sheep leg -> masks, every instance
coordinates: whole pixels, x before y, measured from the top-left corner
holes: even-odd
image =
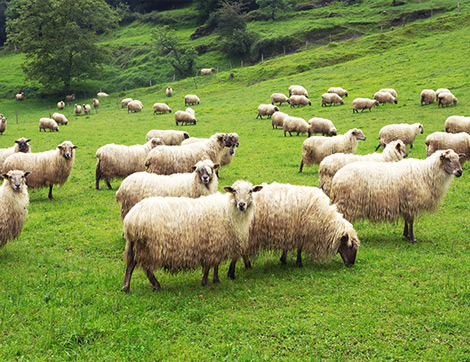
[[[124,279],[123,286],[121,290],[122,291],[126,293],[126,294],[129,293],[130,283],[131,277],[134,269],[137,263],[135,260],[134,255],[133,244],[131,241],[131,245],[129,245],[127,252],[126,258],[127,262],[127,266]]]
[[[404,236],[407,238],[408,238],[408,224],[405,220],[403,235]]]
[[[287,263],[286,258],[287,260],[287,252],[285,251],[283,251],[281,257],[280,256],[280,261],[282,265],[286,265]]]
[[[303,267],[302,260],[302,249],[300,246],[297,251],[297,256],[296,265],[299,267]]]
[[[299,168],[299,173],[302,173],[303,168],[304,164],[303,160],[301,160],[300,169]]]
[[[105,179],[105,181],[107,185],[109,190],[112,190],[112,187],[108,179]]]
[[[236,267],[237,259],[233,259],[230,264],[228,272],[228,277],[233,280],[235,279],[235,271]]]
[[[52,191],[53,185],[51,185],[50,184],[48,197],[52,202],[54,199],[52,195]]]
[[[160,291],[161,289],[161,287],[153,272],[149,269],[144,269],[144,271],[147,277],[152,285],[154,291],[155,290]]]
[[[218,265],[216,265],[215,267],[214,265],[213,279],[213,283],[218,283],[220,282],[218,274]]]
[[[245,268],[246,269],[251,269],[252,267],[251,262],[248,258],[248,257],[243,256],[245,257],[243,257]]]
[[[412,220],[409,224],[409,234],[408,238],[411,243],[416,243],[416,240],[414,236],[413,227],[413,222]]]
[[[208,282],[208,275],[211,267],[203,265],[203,277],[201,283],[202,286],[206,286]]]

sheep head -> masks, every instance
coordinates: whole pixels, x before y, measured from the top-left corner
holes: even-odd
[[[354,128],[356,129],[352,129],[351,132],[352,136],[359,140],[366,140],[366,138],[362,131],[360,129]]]
[[[194,173],[195,171],[198,175],[198,177],[202,184],[207,185],[211,182],[214,177],[216,171],[220,168],[220,164],[214,164],[211,160],[207,159],[209,160],[200,161],[195,165],[191,168]]]
[[[151,149],[155,148],[157,146],[165,144],[161,138],[153,137],[148,142],[150,145]]]
[[[449,149],[444,151],[440,151],[440,158],[441,164],[445,172],[456,177],[460,177],[462,174],[462,170],[461,165],[459,159],[459,155],[452,150],[453,149]]]
[[[349,224],[348,231],[342,235],[340,242],[339,249],[338,247],[338,252],[342,258],[342,259],[346,266],[352,266],[355,262],[356,255],[360,244],[360,242],[354,229],[352,225]]]
[[[257,192],[262,190],[263,186],[259,185],[253,187],[251,183],[246,181],[239,181],[241,180],[235,182],[232,186],[228,186],[224,187],[225,191],[232,194],[232,202],[236,205],[237,209],[241,211],[245,211],[252,206],[252,193]]]
[[[25,187],[26,181],[26,177],[32,172],[26,172],[18,170],[13,170],[1,176],[8,182],[10,187],[16,192],[21,192]]]
[[[25,153],[29,152],[31,147],[28,143],[29,141],[30,143],[30,139],[27,139],[23,137],[15,141],[16,144],[18,144],[18,151],[21,152]]]
[[[64,157],[67,160],[73,159],[74,157],[74,149],[78,148],[69,141],[64,141],[63,143],[57,146],[57,147],[59,150],[60,156]]]

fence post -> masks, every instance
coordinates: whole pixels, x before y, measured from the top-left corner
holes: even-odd
[[[232,63],[230,59],[229,61],[229,66],[231,70],[232,68]]]
[[[261,63],[265,62],[264,61],[264,56],[262,52],[261,57]]]
[[[196,79],[196,77],[193,78],[196,89],[197,90],[198,89]]]
[[[241,68],[243,68],[243,60],[241,60]]]
[[[53,118],[51,116],[51,113],[50,106],[48,107],[49,111],[49,118]]]
[[[173,83],[175,80],[175,73],[173,76]]]
[[[150,88],[152,85],[152,80],[150,80],[149,82]]]
[[[307,51],[308,49],[308,40],[306,40],[305,45]]]
[[[283,46],[283,54],[285,57],[286,53],[285,46]]]

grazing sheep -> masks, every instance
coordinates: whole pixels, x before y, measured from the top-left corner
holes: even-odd
[[[412,124],[393,124],[387,125],[381,128],[379,132],[379,143],[375,150],[376,151],[382,146],[383,148],[387,144],[393,141],[398,140],[402,140],[405,145],[410,145],[410,148],[413,148],[413,144],[416,138],[419,133],[424,134],[423,125],[419,123]]]
[[[27,185],[31,188],[40,188],[49,186],[49,192],[48,196],[50,200],[54,199],[52,193],[53,185],[58,184],[62,186],[67,180],[70,174],[74,162],[76,146],[69,141],[65,141],[58,145],[56,149],[38,153],[16,153],[8,157],[3,164],[3,173],[13,170],[31,171],[31,175],[27,179]]]
[[[5,133],[7,123],[6,120],[7,120],[6,117],[3,116],[3,114],[0,114],[0,135],[3,135],[4,131]]]
[[[279,102],[279,105],[282,105],[282,103],[287,103],[289,102],[289,98],[284,95],[285,94],[279,93],[273,93],[270,98],[271,100],[272,105],[273,105],[278,102]]]
[[[266,116],[269,118],[274,114],[272,113],[279,111],[279,107],[269,104],[260,104],[258,107],[258,114],[256,118],[257,120],[258,116],[261,120],[262,118],[262,116]]]
[[[278,127],[283,127],[283,123],[286,117],[290,116],[289,115],[283,112],[277,111],[278,112],[274,112],[272,116],[272,124],[273,130],[276,126],[276,130]]]
[[[70,95],[66,95],[65,100],[67,102],[75,101],[75,95],[74,93]]]
[[[57,104],[57,109],[60,110],[64,109],[65,105],[65,102],[63,101],[59,101]]]
[[[202,68],[200,72],[201,76],[208,75],[212,74],[215,70],[214,68]]]
[[[171,87],[172,86],[168,86],[165,90],[165,94],[167,97],[171,97],[173,93],[173,91]]]
[[[24,100],[24,93],[22,92],[20,93],[19,93],[15,95],[15,99],[16,101],[20,101]]]
[[[413,223],[415,218],[424,211],[433,211],[443,199],[453,176],[460,177],[462,173],[459,157],[455,152],[450,150],[439,151],[424,160],[418,159],[408,159],[393,163],[371,162],[357,162],[347,165],[338,171],[333,179],[330,194],[332,203],[336,204],[339,212],[343,213],[344,217],[351,222],[362,219],[367,219],[372,222],[389,221],[394,221],[402,217],[405,222],[403,235],[411,242],[416,242],[413,231]]]
[[[99,100],[95,98],[93,98],[93,101],[92,101],[94,109],[97,109],[99,106]]]
[[[152,130],[147,133],[146,138],[146,143],[152,138],[160,138],[163,142],[164,145],[181,145],[182,141],[190,137],[188,132],[184,131],[170,130]]]
[[[449,89],[445,88],[440,88],[436,90],[436,98],[438,97],[440,93],[451,93],[451,91]]]
[[[430,89],[426,89],[422,91],[420,95],[420,101],[421,105],[426,104],[430,104],[436,101],[436,93],[434,90]]]
[[[327,92],[330,93],[335,93],[339,96],[342,97],[346,97],[348,96],[348,92],[342,88],[340,87],[330,87]]]
[[[317,117],[313,117],[308,121],[309,127],[308,137],[309,137],[313,134],[321,133],[322,135],[327,136],[333,136],[337,135],[337,130],[332,121],[327,119]]]
[[[87,115],[91,113],[91,106],[88,104],[83,104],[82,107],[85,115]]]
[[[358,140],[366,140],[366,137],[360,129],[355,128],[349,130],[346,134],[331,137],[313,136],[308,138],[303,142],[302,149],[302,157],[299,172],[302,172],[304,165],[318,164],[326,157],[335,153],[355,153],[358,145]]]
[[[186,95],[184,99],[185,103],[185,107],[187,105],[193,105],[198,104],[200,103],[200,99],[195,95]]]
[[[215,164],[220,164],[224,148],[232,146],[231,141],[227,134],[222,133],[218,133],[211,136],[207,142],[199,142],[180,147],[164,146],[156,148],[149,152],[145,165],[147,168],[147,172],[168,175],[175,173],[186,173],[191,172],[191,167],[201,160],[209,159]]]
[[[343,105],[344,103],[343,99],[337,94],[335,93],[325,93],[321,95],[322,99],[322,103],[321,106],[325,106],[334,104],[338,104]]]
[[[290,136],[292,136],[291,132],[296,132],[298,137],[300,133],[304,134],[309,132],[309,127],[308,123],[302,118],[289,116],[284,119],[283,126],[284,135],[286,138],[286,132],[288,132]]]
[[[108,97],[108,94],[104,92],[98,92],[97,95],[98,98],[107,97]]]
[[[172,113],[172,111],[171,109],[167,104],[163,103],[154,103],[153,108],[154,112],[153,113],[154,115],[166,113]]]
[[[127,108],[127,105],[134,100],[131,98],[125,98],[121,100],[121,108]]]
[[[116,201],[121,204],[121,218],[123,219],[134,205],[145,198],[155,196],[170,197],[168,196],[196,198],[209,195],[217,192],[218,186],[218,180],[216,174],[220,164],[215,164],[210,160],[202,160],[192,167],[193,173],[188,173],[165,175],[160,175],[144,172],[137,172],[132,174],[125,178],[116,194]]]
[[[463,165],[470,157],[470,134],[463,132],[457,133],[435,132],[429,135],[428,135],[425,141],[426,147],[426,153],[427,157],[439,150],[444,150],[451,149],[459,155],[460,159],[460,164]]]
[[[26,177],[31,173],[18,170],[12,170],[7,173],[1,174],[4,180],[0,188],[0,248],[4,246],[9,240],[19,237],[26,219],[28,212],[29,198],[26,183]]]
[[[293,95],[301,95],[306,97],[307,99],[308,97],[308,92],[303,86],[295,85],[293,85],[288,88],[289,93],[289,97]]]
[[[393,97],[397,98],[397,93],[394,89],[390,88],[383,88],[385,89],[380,89],[379,92],[386,92],[390,93]]]
[[[0,149],[0,173],[2,170],[2,166],[7,157],[15,153],[19,152],[26,153],[30,153],[31,151],[31,147],[28,142],[32,141],[30,140],[22,137],[15,141],[15,145],[9,148]]]
[[[383,104],[388,103],[397,104],[397,98],[392,95],[391,93],[387,92],[380,91],[375,93],[373,98],[379,102],[379,104]]]
[[[326,157],[322,160],[319,166],[319,180],[318,187],[322,189],[328,197],[330,196],[331,184],[334,175],[343,167],[347,164],[355,162],[397,162],[408,156],[408,152],[406,149],[405,144],[400,140],[393,141],[385,147],[383,153],[374,153],[366,155],[359,155],[340,153],[336,153]]]
[[[194,124],[194,126],[197,122],[194,113],[189,112],[186,110],[187,111],[182,111],[180,110],[175,112],[175,119],[176,125],[179,125],[179,123],[186,124]]]
[[[452,104],[456,105],[458,100],[452,93],[448,92],[441,92],[437,97],[437,101],[438,107],[440,106],[444,107],[445,106],[443,105],[448,106]]]
[[[133,100],[127,104],[128,114],[129,112],[133,113],[142,111],[143,107],[142,103],[138,100]]]
[[[291,107],[298,106],[298,107],[303,106],[307,106],[307,105],[311,106],[311,102],[309,99],[302,95],[292,95],[289,99],[289,103]]]
[[[116,178],[123,178],[135,172],[145,171],[145,161],[148,154],[155,147],[163,144],[162,140],[157,138],[151,138],[146,144],[129,146],[124,145],[108,144],[99,148],[95,154],[98,159],[96,167],[96,189],[99,190],[99,180],[104,179],[109,189],[113,189],[109,180]]]
[[[470,134],[470,117],[460,116],[451,116],[446,119],[445,124],[445,131],[449,133],[454,133],[465,132]]]
[[[68,121],[64,114],[58,113],[57,112],[52,114],[52,118],[57,124],[66,125],[68,124]]]
[[[354,99],[352,104],[353,106],[353,114],[354,112],[358,113],[358,111],[360,108],[362,113],[365,109],[369,109],[371,112],[371,108],[380,105],[378,101],[374,99],[361,98],[357,98],[355,99]]]
[[[46,131],[47,128],[48,130],[49,128],[50,132],[55,131],[59,132],[59,128],[55,120],[48,118],[41,118],[39,121],[39,128],[40,132],[42,130]]]
[[[194,109],[193,109],[189,107],[187,107],[185,111],[186,112],[192,114],[194,116],[195,116],[195,112]]]
[[[80,115],[82,111],[82,106],[81,106],[77,104],[75,104],[74,107],[74,111],[76,115]]]
[[[187,269],[193,269],[202,264],[203,272],[202,285],[206,286],[210,268],[214,267],[214,277],[213,282],[219,282],[217,277],[218,264],[229,257],[238,258],[246,245],[250,234],[250,226],[253,220],[255,209],[255,204],[252,199],[252,193],[260,191],[262,186],[252,186],[250,182],[238,181],[231,186],[224,188],[229,194],[216,194],[198,198],[151,197],[143,200],[132,208],[123,221],[123,234],[126,241],[125,259],[127,264],[122,290],[128,294],[132,272],[137,264],[143,269],[154,289],[161,290],[160,285],[153,273],[154,270],[164,268],[174,273]]]

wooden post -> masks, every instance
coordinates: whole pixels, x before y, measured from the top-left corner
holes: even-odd
[[[383,22],[381,22],[380,30],[381,34],[383,30]]]
[[[173,83],[175,80],[175,73],[173,76]]]
[[[333,42],[332,41],[332,38],[330,33],[329,35],[329,43]]]
[[[16,124],[18,124],[18,114],[17,109],[15,109],[16,119]]]
[[[49,118],[53,118],[51,116],[51,113],[50,106],[48,107],[49,111]]]
[[[241,68],[243,68],[243,60],[241,60]]]
[[[305,45],[307,51],[308,48],[308,40],[306,40]]]
[[[219,68],[218,64],[216,67],[216,74],[218,74]]]
[[[232,68],[232,63],[230,59],[229,61],[229,66],[231,70]]]
[[[68,101],[67,104],[68,117],[70,120],[70,104]]]
[[[180,83],[178,79],[178,91],[182,90],[180,88]]]
[[[196,79],[196,77],[193,78],[193,80],[197,91],[197,88],[198,90]]]
[[[458,0],[458,16],[460,16],[460,0]]]
[[[261,57],[261,63],[265,62],[264,61],[264,56],[262,52]]]
[[[283,54],[285,57],[286,53],[285,46],[283,46]]]
[[[150,80],[149,83],[150,87],[152,87],[152,80]]]

